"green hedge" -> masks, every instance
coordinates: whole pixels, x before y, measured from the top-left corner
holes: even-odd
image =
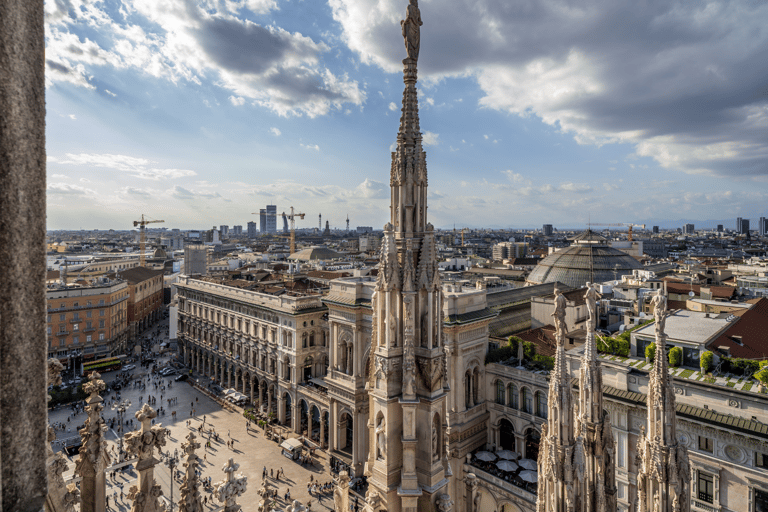
[[[669,363],[671,367],[677,367],[681,364],[683,356],[683,352],[681,348],[675,346],[670,349],[668,356]]]
[[[516,358],[518,350],[519,343],[523,342],[523,349],[525,360],[533,369],[550,370],[554,368],[554,358],[536,353],[536,344],[522,340],[518,337],[510,336],[506,345],[493,350],[489,350],[485,358],[485,364],[507,361],[511,358]]]
[[[768,385],[768,365],[762,367],[759,371],[754,374],[754,378],[764,385]]]
[[[700,367],[703,372],[709,371],[712,365],[713,357],[713,353],[710,351],[705,351],[702,355],[700,361]]]
[[[754,360],[737,358],[721,357],[722,362],[721,371],[725,373],[732,373],[740,375],[753,375],[757,372],[764,366],[768,364],[767,360],[759,361],[761,360]]]
[[[650,361],[654,361],[656,350],[656,345],[655,343],[651,343],[645,347],[645,357]]]
[[[616,337],[607,337],[597,336],[596,343],[597,351],[600,353],[605,353],[625,357],[629,357],[630,345],[629,335],[627,333],[623,333]]]
[[[54,386],[53,390],[49,392],[52,398],[48,403],[49,407],[51,407],[60,404],[65,404],[82,400],[88,397],[88,394],[83,391],[81,383],[76,389],[72,387],[63,390],[58,386]]]

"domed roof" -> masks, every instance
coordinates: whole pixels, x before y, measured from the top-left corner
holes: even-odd
[[[339,258],[340,254],[333,250],[321,245],[322,246],[314,246],[300,250],[290,255],[289,259],[304,261],[317,260],[330,260]]]
[[[553,253],[544,258],[535,268],[527,278],[528,283],[539,284],[559,282],[575,288],[583,287],[587,282],[604,282],[619,279],[623,275],[632,274],[632,270],[642,268],[641,264],[634,258],[625,253],[606,244],[604,238],[589,230],[574,238],[574,244],[567,248]]]
[[[154,258],[160,259],[159,258],[165,259],[167,258],[167,254],[165,250],[161,247],[159,247],[154,251],[153,255],[153,259]]]

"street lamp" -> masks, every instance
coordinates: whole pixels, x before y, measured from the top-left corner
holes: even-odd
[[[172,456],[169,451],[165,461],[165,465],[169,467],[170,471],[170,493],[171,511],[173,511],[174,504],[173,499],[174,470],[178,464],[179,460],[176,456]]]

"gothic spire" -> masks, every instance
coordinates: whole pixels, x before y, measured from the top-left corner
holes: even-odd
[[[649,375],[649,390],[647,404],[647,430],[641,428],[641,434],[638,440],[636,462],[638,469],[638,512],[687,512],[691,509],[688,497],[690,493],[689,485],[690,475],[687,448],[677,441],[676,430],[675,394],[669,381],[666,357],[666,335],[664,331],[667,309],[667,299],[659,289],[651,301],[654,306],[656,351],[654,358],[654,365]]]

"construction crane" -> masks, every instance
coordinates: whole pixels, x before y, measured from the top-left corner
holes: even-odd
[[[150,220],[146,219],[143,213],[140,221],[133,221],[133,227],[139,226],[140,230],[140,256],[139,263],[142,268],[145,264],[145,257],[146,235],[145,228],[146,224],[155,223],[163,223],[165,220]]]
[[[252,213],[253,215],[280,216],[287,218],[290,222],[290,252],[291,254],[295,253],[295,220],[297,217],[304,220],[305,213],[294,213],[294,207],[290,206],[290,215],[284,212],[280,214],[276,213]]]
[[[594,226],[609,227],[628,227],[628,240],[633,242],[633,227],[639,227],[644,230],[646,226],[645,224],[625,223],[587,223],[588,227]]]

